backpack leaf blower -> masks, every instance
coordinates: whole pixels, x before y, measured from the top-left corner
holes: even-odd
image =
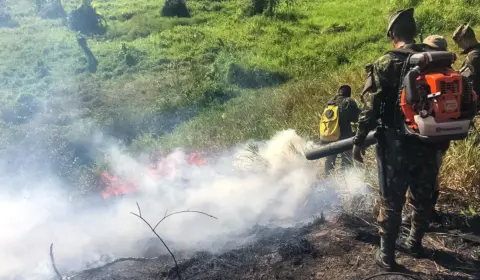
[[[400,98],[400,107],[403,114],[403,134],[412,136],[426,142],[436,142],[466,139],[469,129],[477,110],[476,106],[477,96],[468,80],[457,71],[453,70],[451,66],[456,59],[455,54],[443,51],[419,53],[412,55],[409,60],[410,70],[406,75],[403,82],[403,87]]]

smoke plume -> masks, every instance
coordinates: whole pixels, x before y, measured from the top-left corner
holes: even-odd
[[[49,259],[48,250],[50,243],[55,243],[55,255],[58,267],[64,273],[102,264],[106,261],[105,257],[114,258],[125,256],[144,256],[149,246],[156,248],[154,254],[164,253],[147,227],[129,212],[137,212],[136,201],[141,206],[143,216],[154,225],[166,214],[189,209],[206,212],[218,218],[214,219],[194,213],[179,214],[165,220],[159,227],[157,231],[172,249],[185,251],[202,250],[218,251],[241,243],[238,237],[256,224],[280,224],[288,226],[304,221],[338,203],[339,198],[335,189],[340,185],[333,181],[319,181],[317,177],[319,167],[313,162],[307,162],[301,152],[314,145],[299,136],[292,130],[278,132],[271,140],[252,144],[248,150],[242,145],[206,159],[209,164],[197,166],[188,165],[185,161],[185,153],[179,148],[166,159],[172,168],[167,177],[150,177],[148,167],[142,160],[126,155],[118,146],[110,145],[107,159],[112,172],[119,177],[134,181],[139,184],[139,191],[117,200],[108,199],[104,201],[98,193],[98,203],[92,204],[79,203],[63,190],[69,189],[57,180],[46,174],[43,181],[30,182],[34,186],[20,196],[14,196],[6,192],[0,195],[0,257],[2,261],[0,279],[15,279],[20,276],[30,279],[46,279],[53,274]],[[360,174],[351,173],[346,181],[339,183],[356,193],[363,192]],[[7,181],[2,181],[1,189],[15,188]]]

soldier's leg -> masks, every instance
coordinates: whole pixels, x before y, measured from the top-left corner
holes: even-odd
[[[380,210],[377,220],[379,227],[379,233],[381,240],[380,248],[376,256],[376,261],[379,266],[388,270],[394,270],[397,265],[395,261],[395,244],[398,237],[401,221],[401,214],[403,206],[405,202],[406,193],[408,186],[405,176],[407,175],[402,158],[402,154],[395,143],[388,143],[384,149],[383,145],[377,145],[377,162],[379,173],[380,197],[381,195]]]
[[[436,214],[436,212],[435,207],[437,203],[439,195],[439,186],[440,188],[439,181],[439,175],[437,175],[437,179],[435,185],[435,187],[432,199],[432,217],[435,218]],[[441,166],[443,162],[443,158],[445,154],[445,151],[441,150],[438,150],[436,156],[437,170],[440,170]]]
[[[402,214],[402,224],[407,225],[409,226],[411,223],[412,208],[411,199],[411,192],[409,188],[407,191],[406,198],[406,202],[403,209]]]
[[[435,186],[432,198],[432,200],[431,221],[439,221],[438,216],[435,207],[438,200],[439,194],[439,177],[437,174],[437,178],[435,182]],[[413,211],[412,202],[411,197],[409,192],[407,196],[408,203],[405,205],[404,214],[402,218],[402,223],[409,226],[411,225],[411,218]],[[445,155],[445,151],[439,150],[436,155],[437,170],[439,170],[443,161],[443,156]]]
[[[326,157],[325,164],[325,175],[330,175],[334,167],[337,156],[338,155],[333,155]]]
[[[411,192],[411,201],[413,209],[411,227],[409,236],[406,242],[407,247],[413,254],[421,254],[423,250],[422,242],[425,232],[429,226],[430,214],[432,209],[433,195],[436,187],[438,171],[436,159],[436,151],[425,147],[416,148],[412,147],[413,154],[410,157],[410,169],[409,171],[411,180],[410,184]]]
[[[431,214],[430,212],[432,222],[435,221],[439,220],[439,217],[437,212],[435,208],[438,201],[439,195],[439,189],[440,187],[439,182],[439,178],[437,177],[434,187],[434,190],[432,195],[432,199]]]

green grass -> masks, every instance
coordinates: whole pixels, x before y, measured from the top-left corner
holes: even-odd
[[[43,20],[36,16],[33,0],[8,1],[8,9],[20,27],[12,29],[0,28],[0,109],[4,110],[16,105],[21,94],[30,94],[42,104],[55,107],[60,117],[71,121],[52,124],[50,133],[61,131],[61,137],[73,142],[86,137],[96,129],[104,130],[127,142],[132,152],[139,152],[163,146],[168,147],[224,148],[252,139],[265,139],[282,129],[293,128],[306,137],[316,138],[319,109],[342,83],[352,84],[357,99],[364,77],[363,68],[391,47],[385,35],[385,28],[388,16],[395,9],[416,6],[416,19],[424,37],[432,33],[439,33],[449,38],[455,27],[466,21],[476,26],[479,20],[480,3],[476,1],[442,0],[386,0],[373,5],[371,0],[342,1],[338,0],[295,0],[291,6],[282,2],[273,18],[262,15],[250,17],[245,14],[249,0],[186,0],[192,18],[161,18],[162,0],[95,0],[92,4],[107,21],[107,32],[103,35],[89,38],[88,45],[100,63],[95,74],[85,73],[86,60],[82,51],[75,41],[75,33],[68,30],[61,20]],[[18,131],[30,129],[29,124],[17,125],[1,122],[0,141],[7,145]],[[266,77],[289,77],[284,85],[273,84],[260,88]],[[79,5],[80,1],[64,0],[64,6],[67,13]],[[467,152],[466,147],[450,152],[456,155]],[[136,63],[129,65],[126,55],[132,56]],[[451,50],[458,51],[450,39]],[[126,53],[122,51],[122,43],[128,48]],[[174,113],[182,112],[183,116]]]

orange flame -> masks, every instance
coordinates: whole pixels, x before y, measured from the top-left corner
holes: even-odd
[[[105,187],[101,194],[103,199],[107,199],[112,196],[117,196],[121,195],[134,193],[138,191],[139,187],[137,184],[130,182],[120,180],[119,178],[111,175],[106,171],[103,171],[100,176],[102,182]],[[148,170],[148,175],[156,177],[164,177],[175,172],[175,168],[167,164],[163,164],[153,163]],[[199,153],[193,151],[190,155],[185,157],[185,160],[188,165],[195,165],[199,166],[208,164],[206,160],[200,157]]]
[[[106,199],[111,196],[117,196],[125,194],[135,193],[138,189],[137,185],[129,182],[125,182],[121,181],[116,177],[115,176],[111,176],[108,172],[103,172],[101,175],[101,179],[104,185],[106,186],[101,195],[105,199]]]

